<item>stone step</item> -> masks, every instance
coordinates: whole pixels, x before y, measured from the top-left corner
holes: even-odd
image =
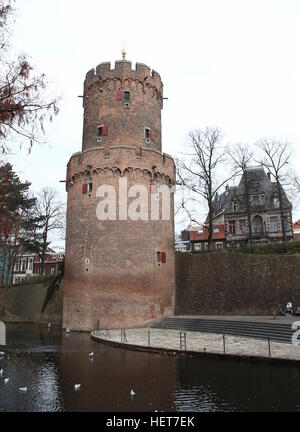
[[[201,319],[191,318],[177,318],[171,317],[169,318],[163,318],[152,326],[154,328],[161,328],[179,330],[205,332],[210,333],[223,334],[253,338],[264,339],[270,338],[272,340],[282,342],[291,343],[291,338],[293,331],[290,324],[272,324],[261,322],[252,322],[238,321]]]

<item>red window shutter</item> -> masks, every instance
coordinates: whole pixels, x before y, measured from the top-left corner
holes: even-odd
[[[117,101],[123,101],[124,97],[124,91],[122,90],[118,90],[117,95]]]
[[[87,193],[88,186],[87,183],[84,183],[82,186],[82,193],[85,194]]]
[[[161,259],[162,263],[166,263],[166,252],[161,252]]]
[[[155,140],[155,132],[152,130],[150,130],[150,138],[151,140]]]
[[[103,136],[107,136],[108,134],[108,125],[103,125],[102,132],[103,130]]]

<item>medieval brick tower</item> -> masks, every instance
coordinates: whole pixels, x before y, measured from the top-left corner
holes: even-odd
[[[175,183],[175,168],[173,158],[161,152],[161,110],[163,106],[163,86],[159,74],[143,64],[137,63],[135,70],[123,54],[123,60],[116,62],[113,70],[110,63],[102,63],[87,73],[85,82],[83,99],[84,115],[82,151],[74,154],[68,163],[66,185],[68,196],[63,326],[76,330],[90,330],[99,319],[101,328],[121,328],[140,326],[165,314],[173,314],[175,285],[174,230],[174,198],[172,187]],[[163,197],[162,190],[169,191],[170,215],[163,214],[163,208],[168,205],[168,199]]]

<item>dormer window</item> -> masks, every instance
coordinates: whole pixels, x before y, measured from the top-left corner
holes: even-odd
[[[275,208],[279,208],[279,201],[278,197],[273,197],[273,207]]]
[[[233,205],[233,211],[238,211],[239,209],[239,204],[236,202],[234,202]]]

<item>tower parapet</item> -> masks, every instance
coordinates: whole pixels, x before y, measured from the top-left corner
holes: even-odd
[[[163,84],[158,73],[142,63],[137,63],[134,70],[129,60],[116,61],[114,69],[109,62],[102,63],[87,73],[84,85],[84,94],[83,98],[84,114],[83,141],[82,147],[83,151],[100,145],[105,147],[106,152],[109,152],[110,147],[121,142],[133,147],[139,152],[142,147],[161,150],[161,110],[163,106]]]

